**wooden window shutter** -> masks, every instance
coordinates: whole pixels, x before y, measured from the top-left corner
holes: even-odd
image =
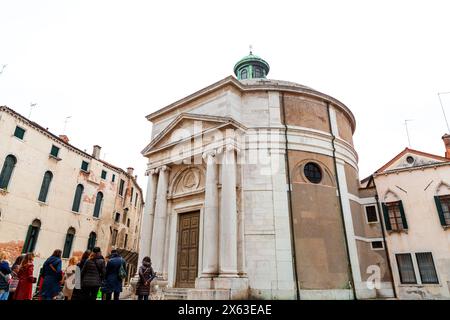
[[[399,202],[399,207],[402,221],[403,227],[404,229],[408,229],[408,226],[405,214],[403,205],[401,199]]]
[[[384,216],[386,230],[391,231],[389,230],[393,230],[392,229],[389,216],[388,207],[384,204],[386,203],[382,203],[383,214]]]
[[[439,196],[434,196],[434,198],[436,205],[440,221],[440,222],[442,226],[446,226],[447,225],[446,223],[444,214],[441,203]]]
[[[26,237],[25,241],[23,246],[22,253],[27,253],[27,248],[28,250],[31,235],[33,227],[34,226],[30,225],[29,226]]]

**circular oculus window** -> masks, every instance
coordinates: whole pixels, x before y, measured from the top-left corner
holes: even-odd
[[[320,167],[316,163],[310,162],[304,166],[304,174],[307,179],[312,183],[318,184],[319,183],[322,181],[322,171]]]

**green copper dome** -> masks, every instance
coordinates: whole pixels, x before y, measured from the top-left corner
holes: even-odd
[[[267,75],[270,69],[269,65],[266,61],[259,57],[255,55],[250,51],[249,55],[246,56],[236,63],[234,67],[234,72],[236,76],[239,80],[259,78],[266,78]]]

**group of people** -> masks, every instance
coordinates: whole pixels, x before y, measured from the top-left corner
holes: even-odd
[[[33,300],[32,286],[36,283],[36,293],[34,297],[40,300],[97,300],[98,296],[103,300],[119,300],[123,281],[127,276],[126,262],[116,250],[112,250],[110,255],[105,259],[102,254],[100,248],[96,247],[91,250],[86,250],[79,261],[75,256],[69,259],[68,267],[63,271],[62,267],[61,250],[55,250],[51,256],[47,259],[41,268],[39,278],[33,277],[34,267],[34,253],[29,253],[19,256],[11,266],[8,260],[8,255],[4,252],[0,252],[0,300]],[[139,300],[148,300],[150,293],[150,283],[156,276],[151,265],[150,257],[145,257],[139,269],[139,278],[136,288],[136,294]]]

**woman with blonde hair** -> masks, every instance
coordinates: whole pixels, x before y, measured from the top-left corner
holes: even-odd
[[[74,256],[69,259],[69,264],[64,273],[64,282],[63,293],[65,297],[65,300],[71,300],[72,298],[73,291],[75,287],[75,276],[78,260],[79,259],[75,256]]]
[[[19,281],[14,296],[14,300],[32,300],[32,286],[34,282],[35,284],[37,279],[33,276],[34,267],[33,263],[34,259],[34,253],[27,253],[24,258],[21,264],[18,274]]]

